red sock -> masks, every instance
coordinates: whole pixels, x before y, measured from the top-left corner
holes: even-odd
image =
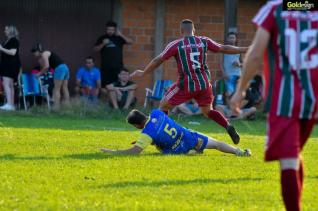
[[[286,210],[289,211],[299,211],[300,209],[300,193],[299,186],[298,173],[296,170],[290,169],[286,169],[281,172],[281,178],[282,194]]]
[[[299,184],[300,194],[300,200],[301,198],[303,186],[304,174],[304,165],[303,160],[301,157],[300,160],[299,169],[297,173],[298,173]]]
[[[229,125],[229,123],[225,117],[220,112],[216,110],[210,110],[209,114],[208,115],[209,118],[213,120],[220,125],[225,128]]]

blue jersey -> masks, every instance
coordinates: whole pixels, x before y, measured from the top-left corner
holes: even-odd
[[[161,111],[156,109],[152,111],[146,124],[144,128],[141,133],[143,138],[141,139],[151,141],[162,153],[175,154],[184,154],[188,153],[192,149],[199,148],[197,149],[202,151],[205,147],[207,143],[208,138],[207,137],[183,127],[175,122],[175,121],[169,118],[166,114]],[[137,146],[143,147],[143,144],[140,144],[140,141],[137,141]]]

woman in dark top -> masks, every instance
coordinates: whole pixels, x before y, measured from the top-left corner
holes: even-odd
[[[14,81],[16,81],[21,67],[21,64],[19,56],[19,48],[18,31],[15,26],[10,25],[5,27],[5,31],[4,32],[7,39],[0,47],[1,56],[0,71],[0,75],[3,79],[3,83],[5,94],[7,100],[6,104],[0,107],[1,110],[15,110],[14,101]]]
[[[44,73],[50,69],[48,68],[53,68],[54,70],[54,84],[53,95],[54,105],[55,109],[58,109],[60,104],[61,92],[62,91],[65,103],[69,103],[69,93],[68,89],[69,71],[68,67],[60,57],[55,53],[51,51],[47,50],[42,50],[42,46],[38,44],[38,45],[34,47],[31,51],[35,57],[40,58],[38,59],[42,60],[43,66],[38,75],[42,75]]]

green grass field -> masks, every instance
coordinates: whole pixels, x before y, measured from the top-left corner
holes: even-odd
[[[162,156],[152,146],[139,156],[115,156],[103,154],[99,152],[100,147],[115,148],[113,149],[130,147],[130,142],[138,138],[138,132],[130,126],[125,124],[124,117],[120,115],[103,119],[94,119],[53,115],[46,116],[40,115],[34,117],[30,114],[16,114],[0,113],[0,210],[62,210],[66,209],[75,210],[229,210],[284,210],[280,195],[278,164],[274,162],[265,164],[263,160],[263,152],[265,128],[265,120],[260,120],[249,122],[234,122],[241,135],[240,148],[251,148],[253,156],[249,158],[236,157],[209,150],[202,155],[186,156]],[[303,153],[305,161],[306,176],[303,200],[303,210],[318,210],[318,164],[318,132],[316,128]],[[200,126],[187,125],[190,119],[180,120],[183,125],[207,134],[220,140],[231,143],[223,129],[208,120],[198,118]]]

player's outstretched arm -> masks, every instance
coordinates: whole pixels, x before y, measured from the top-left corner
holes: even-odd
[[[155,58],[148,64],[144,70],[137,70],[135,71],[131,74],[130,75],[131,78],[134,78],[143,77],[144,75],[153,71],[160,66],[163,62],[161,59],[160,55]]]
[[[131,155],[136,154],[140,154],[143,150],[142,148],[137,146],[134,146],[130,148],[125,150],[112,150],[104,148],[101,149],[102,152],[110,154],[129,154]]]
[[[240,47],[229,45],[222,45],[220,46],[220,50],[219,52],[227,54],[238,54],[248,52],[246,51],[250,48],[248,47]]]
[[[241,102],[243,99],[245,95],[245,91],[248,87],[250,81],[258,71],[260,68],[264,52],[268,44],[270,36],[269,32],[264,29],[260,27],[257,31],[253,41],[252,45],[248,51],[245,59],[243,65],[242,71],[242,75],[238,85],[235,93],[231,99],[230,102],[230,106],[232,110],[235,114],[241,113],[240,108]]]

